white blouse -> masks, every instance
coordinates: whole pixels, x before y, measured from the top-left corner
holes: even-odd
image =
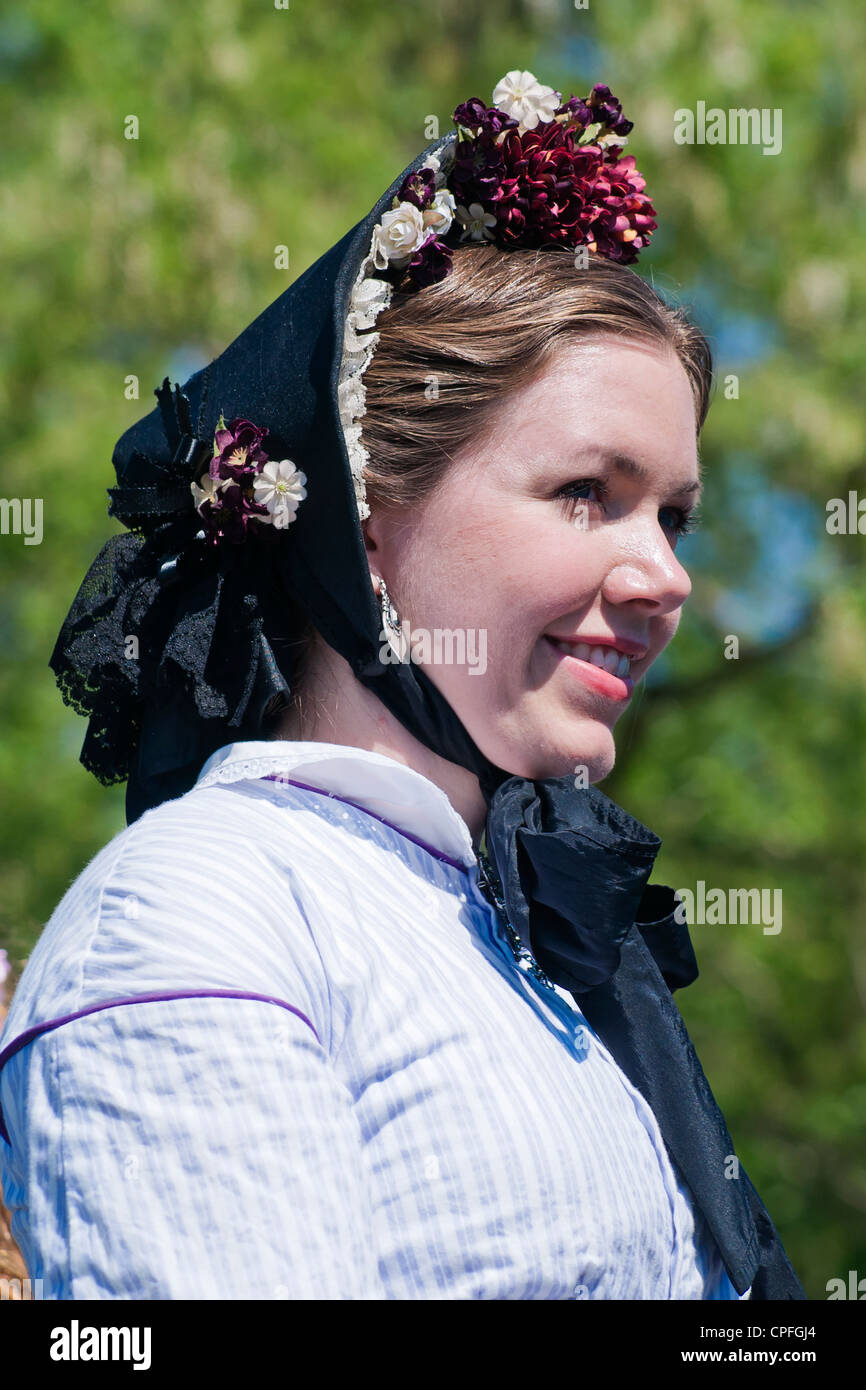
[[[737,1299],[719,1255],[665,1149],[657,1120],[565,991],[539,983],[515,958],[496,913],[480,890],[470,830],[441,790],[422,775],[382,754],[314,742],[258,741],[226,745],[207,761],[193,790],[154,809],[115,836],[82,871],[56,908],[24,969],[0,1041],[0,1104],[11,1144],[0,1141],[0,1174],[15,1237],[44,1298],[371,1299]],[[26,1029],[52,1024],[15,1047]]]

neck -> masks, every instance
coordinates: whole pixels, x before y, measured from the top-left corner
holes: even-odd
[[[486,821],[487,807],[477,777],[467,769],[438,755],[413,736],[373,693],[356,679],[347,662],[322,642],[317,641],[310,658],[298,704],[286,712],[273,737],[280,739],[322,742],[354,747],[382,754],[415,770],[439,787],[466,824],[477,848]]]

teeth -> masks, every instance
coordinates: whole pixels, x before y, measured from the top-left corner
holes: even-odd
[[[573,644],[558,640],[553,643],[562,651],[579,659],[592,663],[621,678],[629,674],[630,666],[630,658],[610,647],[593,646],[582,642]]]

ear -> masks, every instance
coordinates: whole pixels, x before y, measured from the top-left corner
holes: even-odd
[[[368,553],[377,552],[381,554],[388,549],[388,542],[394,530],[396,517],[393,511],[383,504],[378,504],[370,508],[370,514],[361,523],[366,548]]]
[[[380,579],[376,571],[379,561],[378,546],[374,534],[378,529],[375,525],[371,528],[370,524],[373,519],[372,515],[362,520],[361,527],[370,568],[370,576],[374,592],[378,597]]]
[[[375,524],[375,519],[373,513],[361,522],[361,527],[365,545],[368,556],[378,550],[376,535],[378,528]]]

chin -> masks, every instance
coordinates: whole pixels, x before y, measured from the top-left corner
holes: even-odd
[[[563,729],[558,739],[548,731],[537,742],[535,753],[526,745],[514,751],[507,761],[500,761],[492,750],[486,754],[492,760],[515,776],[536,780],[560,777],[576,777],[578,768],[586,768],[586,783],[593,784],[602,780],[613,770],[616,754],[613,734],[610,728],[595,720],[582,721],[577,731]]]
[[[557,769],[543,774],[543,776],[567,776],[576,777],[579,768],[586,768],[585,782],[593,785],[608,776],[614,767],[616,755],[615,745],[611,731],[604,727],[595,729],[574,748],[557,760]]]

